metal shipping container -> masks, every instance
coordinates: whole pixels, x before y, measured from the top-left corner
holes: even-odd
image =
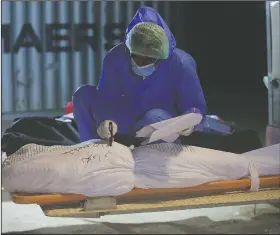
[[[158,10],[167,22],[169,17],[168,2],[147,1],[49,1],[3,1],[2,2],[2,109],[3,120],[19,116],[42,114],[46,115],[52,112],[60,112],[71,99],[73,93],[81,84],[97,84],[99,79],[103,59],[106,51],[123,40],[125,29],[138,8],[142,5],[150,6]]]

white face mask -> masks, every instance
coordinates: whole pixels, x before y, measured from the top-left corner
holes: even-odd
[[[135,63],[133,59],[131,59],[132,63],[132,69],[134,73],[140,76],[146,77],[152,74],[156,69],[155,65],[154,63],[147,65],[143,66],[139,66]]]

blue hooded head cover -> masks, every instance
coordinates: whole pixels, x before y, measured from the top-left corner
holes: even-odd
[[[143,22],[150,22],[156,24],[162,28],[163,28],[165,32],[169,42],[169,56],[174,48],[176,47],[176,41],[172,33],[166,23],[163,19],[155,9],[150,7],[140,7],[131,21],[128,26],[125,34],[124,43],[125,43],[127,35],[136,24]]]

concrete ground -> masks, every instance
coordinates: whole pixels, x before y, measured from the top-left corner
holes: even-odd
[[[7,234],[280,234],[280,207],[276,205],[262,204],[258,205],[222,207],[217,208],[197,209],[166,212],[143,213],[135,214],[105,216],[99,219],[52,218],[44,216],[39,206],[35,205],[19,205],[15,204],[11,201],[7,192],[2,192],[2,233]]]

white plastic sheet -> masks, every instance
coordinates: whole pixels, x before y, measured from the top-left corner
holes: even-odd
[[[72,146],[58,146],[48,147],[32,144],[27,145],[23,147],[4,162],[4,166],[2,170],[2,182],[3,186],[7,191],[12,192],[45,193],[80,193],[90,197],[105,196],[115,196],[123,194],[132,190],[134,186],[134,178],[133,174],[134,162],[130,150],[126,147],[114,142],[112,148],[102,142],[95,143],[93,140]]]
[[[2,182],[5,189],[10,192],[47,193],[77,193],[92,197],[103,196],[117,196],[131,191],[134,187],[141,188],[170,188],[195,186],[210,182],[239,179],[248,176],[252,177],[251,190],[258,190],[258,176],[280,175],[280,144],[257,150],[244,154],[237,154],[203,148],[191,146],[183,146],[172,143],[153,144],[136,148],[132,150],[115,142],[111,148],[99,139],[72,146],[58,146],[48,147],[30,144],[23,147],[5,160],[2,170]]]
[[[245,153],[244,156],[255,165],[256,168],[260,175],[280,175],[280,144],[276,144],[271,146],[270,146]]]
[[[245,156],[241,155],[203,148],[190,146],[183,146],[172,143],[164,143],[160,144],[154,144],[137,148],[133,150],[133,154],[135,161],[135,186],[139,188],[162,188],[183,187],[196,186],[204,183],[216,181],[233,180],[248,176],[250,173],[249,171],[250,163]]]
[[[173,142],[179,137],[179,133],[184,130],[193,128],[200,123],[202,119],[202,115],[198,113],[187,113],[189,114],[182,115],[177,117],[162,121],[146,126],[137,132],[137,137],[147,137],[148,139],[141,144],[150,144],[148,143],[154,142],[161,139],[162,140],[166,142]]]

